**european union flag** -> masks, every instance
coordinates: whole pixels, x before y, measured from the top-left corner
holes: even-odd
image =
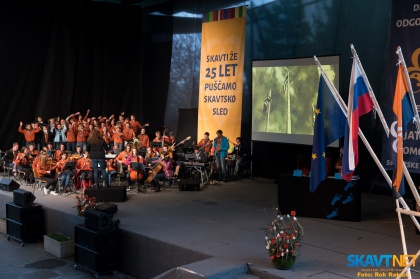
[[[322,75],[321,74],[319,85],[317,104],[315,111],[315,118],[314,133],[312,153],[310,185],[310,191],[314,192],[318,186],[326,177],[326,162],[325,155],[327,146],[340,138],[344,136],[346,119],[345,115],[336,101],[332,93],[326,83]]]

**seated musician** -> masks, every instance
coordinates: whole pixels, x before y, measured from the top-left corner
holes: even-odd
[[[121,151],[115,159],[117,163],[117,168],[119,173],[122,174],[128,170],[128,166],[125,164],[126,160],[131,153],[131,145],[127,145],[124,151]]]
[[[29,144],[29,152],[32,157],[36,157],[37,153],[38,155],[38,151],[39,150],[35,149],[35,144]]]
[[[161,156],[160,159],[161,157],[160,163],[163,164],[162,172],[159,173],[154,176],[153,181],[155,192],[158,192],[162,190],[160,186],[159,180],[163,180],[163,181],[171,177],[173,177],[174,173],[173,166],[173,160],[168,156],[166,152],[162,152],[160,156]]]
[[[81,185],[83,192],[84,192],[87,187],[93,185],[93,172],[92,167],[91,160],[89,157],[89,153],[86,149],[86,151],[84,151],[84,157],[79,159],[76,164],[76,168],[79,174],[79,176],[81,180]],[[87,180],[88,177],[88,182]]]
[[[57,195],[57,193],[55,192],[58,180],[55,177],[55,166],[52,166],[52,160],[43,152],[41,152],[36,169],[39,174],[40,175],[42,180],[46,181],[47,183],[43,189],[44,193],[44,194],[48,194]]]
[[[207,159],[210,156],[212,147],[213,146],[212,143],[213,141],[209,139],[209,133],[207,132],[204,133],[204,138],[200,140],[201,141],[197,144],[200,149],[201,150],[206,153]]]
[[[142,168],[137,170],[133,170],[131,167],[131,163],[134,162],[141,163],[143,164],[144,162],[144,158],[140,155],[138,153],[138,149],[134,147],[133,147],[131,151],[131,153],[127,158],[125,162],[125,165],[128,166],[128,169],[126,177],[128,185],[128,188],[130,188],[133,183],[133,180],[129,178],[133,176],[130,176],[130,175],[132,171],[136,171],[138,173],[133,177],[139,176],[137,174],[139,173],[143,173],[144,175],[145,170],[144,165],[142,165]]]
[[[207,159],[207,154],[198,147],[200,146],[194,146],[194,156],[195,154],[194,160],[195,162],[206,163],[208,158]]]
[[[169,135],[169,137],[165,138],[165,143],[167,143],[167,145],[171,146],[176,144],[176,139],[173,132],[170,132]]]
[[[162,143],[163,146],[164,144],[164,140],[166,137],[167,136],[163,137],[162,138],[160,131],[156,131],[155,134],[155,138],[151,141],[154,142],[158,142]],[[152,148],[153,152],[158,152],[160,153],[162,151],[161,148]]]
[[[15,169],[13,169],[14,174],[18,171],[24,172],[24,179],[27,180],[32,180],[29,182],[33,182],[33,175],[32,171],[31,166],[33,159],[29,152],[29,148],[27,148],[24,146],[21,151],[16,157],[15,162]]]
[[[116,160],[114,159],[107,159],[106,162],[107,167],[106,169],[108,177],[109,184],[111,185],[112,181],[117,175],[117,167]]]
[[[12,169],[12,170],[15,169],[15,161],[17,156],[19,152],[19,145],[17,142],[13,143],[13,144],[11,149],[7,150],[4,156],[5,167],[8,167]]]
[[[151,147],[148,147],[146,150],[146,152],[145,159],[150,158],[148,157],[153,158],[159,157],[159,153],[157,152],[153,152]]]
[[[115,154],[117,155],[119,154],[121,150],[120,151],[119,145],[118,143],[114,143],[111,153],[111,154]]]
[[[73,167],[66,167],[66,163],[71,162],[73,161],[69,158],[67,151],[61,154],[61,159],[57,162],[57,166],[56,171],[58,175],[62,182],[63,189],[66,193],[67,192],[69,184],[71,178],[74,174],[75,170]]]
[[[83,156],[82,145],[77,145],[76,148],[76,150],[72,157],[78,159],[82,158]]]
[[[48,142],[47,145],[46,151],[46,155],[49,157],[54,157],[55,155],[56,150],[53,147],[53,146],[52,142]]]
[[[58,161],[61,159],[61,155],[66,151],[66,146],[63,142],[62,144],[61,142],[59,150],[56,150],[55,155],[55,160]]]

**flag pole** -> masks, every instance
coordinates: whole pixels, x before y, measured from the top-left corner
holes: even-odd
[[[330,80],[316,56],[314,56],[315,61],[317,65],[321,70],[321,74],[322,74],[329,88],[333,94],[336,100],[340,106],[344,114],[347,116],[347,106],[339,94],[337,90]],[[359,126],[359,135],[376,164],[390,187],[392,190],[392,181],[388,174],[380,162],[367,140]],[[398,199],[401,203],[404,209],[402,213],[409,215],[418,229],[420,230],[420,225],[417,220],[413,215],[417,215],[420,216],[420,214],[416,214],[419,212],[411,211],[406,203],[402,197],[400,196]]]
[[[405,60],[403,56],[402,51],[400,46],[398,46],[396,52],[399,58],[398,63],[403,65],[404,71],[403,70],[404,75],[404,79],[407,86],[409,90],[409,95],[413,112],[414,112],[414,116],[416,120],[415,122],[416,126],[418,132],[420,132],[420,126],[419,128],[420,118],[417,109],[415,100],[412,87],[406,65]]]
[[[374,93],[367,78],[367,76],[360,61],[356,51],[352,43],[351,45],[351,50],[356,61],[359,67],[364,80],[368,87],[369,92],[370,96],[374,103],[375,109],[376,113],[377,112],[387,136],[389,139],[389,134],[390,130],[383,114],[379,105],[377,101]],[[409,173],[405,163],[403,163],[403,170],[405,178],[406,178],[410,188],[417,203],[418,204],[420,204],[420,197],[418,193],[415,185]],[[409,87],[412,92],[411,86],[409,83]],[[392,188],[392,183],[391,181],[390,187]],[[403,57],[402,60],[404,62],[403,66],[405,63]],[[418,112],[416,108],[414,112]],[[412,100],[412,104],[413,106],[413,102]],[[418,113],[417,113],[417,117],[418,117]],[[417,128],[419,128],[418,125]],[[401,49],[400,52],[401,54]]]

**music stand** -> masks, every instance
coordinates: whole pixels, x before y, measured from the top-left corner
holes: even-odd
[[[66,162],[63,168],[63,170],[74,169],[76,165],[76,162],[70,161],[71,162]]]
[[[151,147],[156,148],[161,148],[162,146],[162,142],[152,142],[151,145]]]
[[[132,170],[137,170],[135,171],[141,170],[145,171],[145,168],[143,163],[137,162],[132,162],[131,161],[130,166]]]
[[[139,171],[143,171],[145,174],[145,168],[143,164],[144,163],[136,162],[131,162],[130,165],[131,169],[136,172],[136,178],[134,181],[134,182],[133,186],[137,185],[138,189],[138,192],[145,192],[145,188],[140,185],[140,181],[141,180],[137,179]],[[128,190],[129,191],[133,190],[132,189],[131,186]],[[131,174],[130,177],[129,179],[131,179]]]
[[[146,159],[147,165],[153,164],[154,161],[159,160],[159,157],[149,157]]]

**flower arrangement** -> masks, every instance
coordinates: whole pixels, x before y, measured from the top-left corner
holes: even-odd
[[[291,211],[290,215],[281,215],[281,214],[276,207],[277,216],[271,223],[270,228],[266,234],[265,240],[266,244],[266,248],[272,262],[275,267],[281,269],[289,269],[294,265],[300,245],[299,241],[303,238],[303,229],[297,220],[296,213],[295,211]]]
[[[80,216],[83,216],[86,209],[95,209],[97,204],[96,203],[96,198],[94,197],[90,198],[86,195],[80,195],[82,196],[77,196],[75,197],[76,201],[76,207],[75,205],[76,210],[76,214]]]

